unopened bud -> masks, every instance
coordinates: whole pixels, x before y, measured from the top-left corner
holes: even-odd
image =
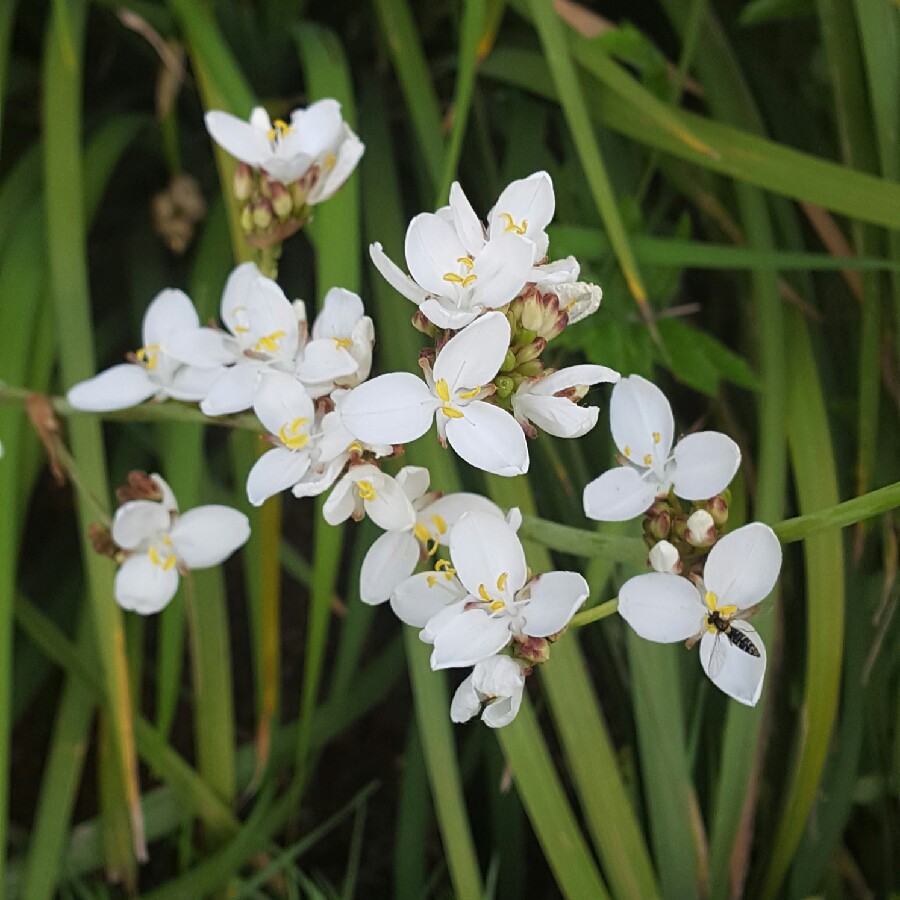
[[[279,182],[273,182],[271,185],[271,206],[276,216],[282,221],[288,218],[291,214],[293,210],[293,199],[285,186]]]
[[[707,501],[706,508],[717,526],[722,526],[728,521],[729,513],[729,506],[724,496],[720,494]]]
[[[252,232],[254,228],[253,219],[253,209],[252,205],[248,203],[242,208],[240,216],[240,222],[242,230],[246,233]]]
[[[543,338],[536,338],[533,342],[517,351],[515,355],[517,367],[537,359],[546,347],[547,341]]]
[[[143,470],[132,470],[127,477],[127,485],[117,488],[116,493],[117,502],[121,505],[132,500],[143,500],[158,501],[162,500],[162,492],[157,482]]]
[[[438,333],[438,328],[418,309],[412,318],[412,324],[415,329],[432,338],[436,337]]]
[[[540,331],[544,321],[544,312],[541,306],[540,301],[536,298],[528,298],[522,305],[520,316],[520,321],[523,328],[532,331],[536,333]]]
[[[672,514],[669,509],[665,509],[654,516],[647,519],[647,532],[658,541],[666,539],[670,534],[672,523]]]
[[[262,198],[253,205],[252,212],[252,221],[255,228],[263,231],[268,229],[271,225],[273,220],[273,213],[271,205],[267,199]]]
[[[694,511],[687,520],[685,528],[685,538],[692,546],[700,548],[710,547],[715,543],[716,537],[715,523],[711,515],[704,509]]]
[[[235,170],[233,186],[234,194],[237,200],[243,203],[251,197],[253,186],[253,175],[251,167],[245,163],[240,163]]]
[[[119,550],[112,538],[109,529],[95,523],[88,525],[88,536],[92,544],[94,551],[101,555],[114,558]]]
[[[669,541],[662,540],[653,546],[649,553],[649,564],[657,572],[679,575],[684,568],[676,548]]]
[[[494,383],[496,387],[496,393],[498,397],[504,399],[510,396],[515,391],[516,387],[514,380],[510,376],[500,375],[495,379]]]
[[[531,344],[535,339],[538,336],[536,330],[526,329],[528,328],[523,328],[514,333],[514,344],[524,345]]]
[[[550,642],[545,638],[530,637],[526,635],[517,636],[515,638],[515,642],[514,652],[516,656],[533,664],[540,664],[546,662],[550,656]]]
[[[502,364],[501,365],[499,371],[504,372],[510,372],[516,368],[517,363],[515,355],[510,351],[508,350]]]
[[[543,373],[543,365],[540,360],[535,359],[517,366],[517,372],[520,376],[531,377],[535,377]]]
[[[686,515],[678,514],[671,517],[670,535],[677,539],[684,539],[687,519]]]

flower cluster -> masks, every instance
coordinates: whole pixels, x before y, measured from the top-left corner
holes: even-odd
[[[771,528],[756,521],[719,538],[718,529],[728,521],[728,487],[742,458],[736,443],[719,432],[700,432],[685,436],[673,446],[674,420],[669,402],[659,388],[639,376],[631,376],[616,383],[609,406],[612,437],[620,453],[620,466],[601,475],[584,489],[584,513],[600,521],[622,521],[644,514],[644,535],[649,548],[649,566],[655,571],[629,579],[620,589],[618,612],[641,637],[661,643],[687,641],[690,647],[699,640],[701,664],[712,681],[728,695],[745,704],[755,705],[761,695],[767,656],[759,635],[746,620],[773,589],[781,567],[781,546]],[[678,498],[693,502],[690,514],[685,512]]]

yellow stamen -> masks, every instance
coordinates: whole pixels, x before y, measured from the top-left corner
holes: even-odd
[[[495,612],[500,610],[504,608],[506,604],[501,600],[497,600],[490,603],[489,608],[491,612]]]
[[[504,572],[498,577],[497,582],[497,587],[501,592],[505,591],[508,578],[508,573]]]
[[[326,172],[330,172],[334,167],[337,161],[336,155],[330,152],[326,156],[324,162],[324,167]]]
[[[431,557],[436,554],[440,546],[438,541],[429,538],[426,547],[427,556]]]
[[[738,609],[736,605],[727,605],[718,608],[718,612],[724,617],[729,618],[737,613]]]
[[[434,523],[439,534],[443,535],[448,531],[446,522],[442,516],[438,515],[433,515],[431,518]]]
[[[449,560],[441,558],[435,562],[434,567],[436,571],[454,571],[452,568],[452,564]]]
[[[147,369],[151,371],[155,370],[158,364],[158,356],[160,348],[158,344],[152,344],[140,348],[135,352],[135,356],[139,362],[146,364]]]
[[[270,335],[261,337],[253,349],[257,352],[262,352],[275,353],[278,349],[278,341],[286,336],[286,332],[282,330],[278,330],[271,333]]]
[[[659,444],[661,440],[661,436],[659,432],[655,431],[653,432],[652,433],[652,437],[655,444]]]
[[[460,411],[450,406],[445,405],[440,407],[441,411],[449,418],[459,419],[464,417],[464,414]]]
[[[148,551],[148,556],[152,564],[161,568],[165,571],[170,571],[176,564],[176,557],[172,554],[168,555],[163,559],[155,546],[151,546]]]
[[[481,385],[464,392],[460,392],[459,397],[463,399],[469,400],[475,397],[482,390]]]
[[[631,446],[627,445],[624,449],[624,454],[626,457],[630,457],[632,452],[630,447]]]
[[[432,589],[436,585],[437,579],[437,575],[428,575],[426,579],[427,586]]]
[[[446,381],[443,379],[439,379],[435,385],[435,390],[438,396],[444,403],[448,403],[450,399],[450,395],[449,388]]]
[[[469,256],[457,258],[457,262],[461,263],[470,272],[474,265],[473,257]]]
[[[710,591],[706,591],[704,599],[709,610],[714,612],[717,611],[717,596],[714,592]]]
[[[478,276],[474,274],[469,274],[464,277],[452,272],[448,272],[443,275],[443,280],[444,280],[450,283],[458,284],[464,288],[469,286],[476,281]]]
[[[521,224],[516,224],[511,215],[507,213],[501,213],[499,218],[507,220],[504,230],[506,232],[515,232],[516,234],[523,235],[526,233],[528,225],[527,220],[523,219]]]
[[[350,338],[336,338],[332,338],[332,339],[337,349],[347,349],[351,347],[354,341]]]
[[[359,454],[363,454],[363,449],[362,444],[358,441],[354,441],[349,444],[347,448],[347,452],[352,454],[354,453]]]
[[[377,493],[372,483],[367,480],[359,480],[356,484],[361,499],[365,501],[373,500],[377,497]]]
[[[480,584],[478,591],[479,595],[484,601],[486,603],[490,604],[494,602],[488,593],[484,584]]]
[[[267,133],[267,139],[271,142],[282,139],[292,130],[290,125],[288,125],[285,121],[278,119],[273,121],[272,126]]]
[[[429,530],[421,523],[417,522],[414,527],[414,535],[419,542],[424,543],[429,541],[431,536]]]
[[[279,438],[284,445],[289,449],[294,450],[302,449],[309,442],[309,437],[307,433],[301,431],[302,427],[308,423],[310,419],[303,417],[299,417],[282,426],[279,431]]]
[[[652,461],[652,455],[650,454],[646,454],[643,458],[643,460],[644,464],[648,466],[651,465]]]
[[[169,547],[173,546],[172,540],[171,539],[168,535],[164,535],[162,539],[162,541],[165,545]]]

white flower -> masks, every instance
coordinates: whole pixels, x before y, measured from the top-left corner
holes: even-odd
[[[579,437],[591,430],[597,422],[600,410],[596,407],[583,407],[578,405],[578,401],[583,398],[588,386],[603,382],[614,383],[620,379],[619,373],[604,366],[594,365],[580,365],[562,369],[539,378],[530,378],[523,381],[512,398],[513,413],[521,423],[528,423],[558,437],[570,438]]]
[[[468,595],[440,611],[427,623],[426,631],[433,635],[434,650],[431,659],[432,669],[474,665],[503,649],[515,635],[547,637],[562,630],[588,596],[588,586],[582,576],[573,572],[552,572],[529,579],[523,550],[514,530],[494,516],[476,511],[462,515],[450,535],[450,552],[455,573]]]
[[[365,315],[362,300],[354,293],[341,288],[332,288],[325,296],[323,306],[312,327],[312,339],[306,346],[296,368],[296,376],[306,387],[311,396],[315,398],[329,394],[337,384],[347,387],[356,386],[367,378],[371,367],[374,330],[372,319]]]
[[[415,513],[411,503],[400,485],[390,476],[371,463],[352,466],[335,486],[322,508],[323,517],[330,525],[337,525],[352,516],[357,522],[367,513],[375,524],[387,531],[410,529],[415,521]]]
[[[613,440],[625,459],[624,465],[606,472],[585,487],[583,500],[587,517],[603,521],[624,521],[638,516],[652,504],[655,497],[666,495],[671,487],[678,496],[690,500],[708,499],[723,490],[733,477],[741,461],[740,450],[733,440],[721,433],[709,431],[691,434],[681,439],[673,449],[674,424],[671,407],[660,389],[640,376],[634,375],[621,379],[613,388],[610,406],[610,417]]]
[[[438,354],[433,371],[425,370],[427,384],[410,373],[392,373],[380,376],[353,389],[344,399],[341,407],[344,424],[358,439],[371,443],[401,444],[415,440],[426,432],[435,418],[441,443],[449,442],[458,455],[475,467],[504,476],[525,474],[529,461],[524,433],[513,417],[499,407],[484,401],[494,390],[491,384],[507,354],[510,332],[508,321],[501,313],[493,312],[485,315],[450,340]]]
[[[681,574],[683,567],[678,551],[669,541],[663,540],[653,546],[649,552],[649,565],[657,572],[672,574],[676,575]]]
[[[218,565],[245,543],[250,534],[249,521],[244,514],[230,507],[217,505],[201,506],[178,516],[177,504],[169,486],[159,475],[151,475],[162,496],[161,501],[137,500],[126,502],[116,511],[111,528],[112,539],[128,554],[115,576],[114,591],[117,602],[124,608],[145,615],[158,612],[167,605],[176,592],[180,572]]]
[[[133,354],[134,362],[115,366],[71,388],[67,395],[68,402],[77,409],[94,412],[100,412],[123,409],[139,404],[153,397],[160,399],[171,398],[192,402],[201,401],[218,373],[192,365],[184,365],[170,354],[171,346],[180,334],[199,328],[198,316],[189,298],[181,290],[167,289],[158,294],[150,304],[143,319],[142,332],[143,346]]]
[[[515,718],[521,704],[525,681],[524,671],[526,664],[509,656],[500,655],[489,657],[477,663],[472,672],[459,686],[452,699],[450,713],[452,721],[459,723],[467,721],[482,710],[481,718],[489,727],[498,728],[507,725]]]
[[[678,575],[655,572],[633,577],[620,589],[618,611],[639,636],[663,643],[700,639],[700,659],[705,672],[722,691],[745,705],[756,705],[761,693],[766,665],[766,652],[757,632],[744,620],[753,607],[768,596],[778,578],[782,557],[781,546],[773,531],[766,525],[756,522],[744,526],[725,536],[713,547],[706,561],[703,580],[696,584]]]
[[[209,111],[205,118],[207,129],[214,140],[235,158],[253,167],[262,169],[275,179],[287,184],[302,178],[308,183],[306,201],[310,205],[321,202],[331,196],[351,174],[365,148],[343,120],[339,103],[332,99],[323,99],[292,113],[289,124],[281,120],[271,122],[264,108],[255,107],[248,122],[222,111]]]
[[[264,373],[256,392],[253,406],[255,414],[277,442],[275,447],[260,456],[248,474],[247,487],[248,500],[257,507],[270,497],[297,484],[310,468],[311,433],[315,417],[313,402],[302,385],[289,375],[278,372]]]
[[[602,299],[602,289],[597,285],[586,282],[578,282],[573,279],[569,282],[556,285],[552,289],[558,298],[560,309],[566,313],[569,326],[591,315],[598,310]]]
[[[447,546],[452,528],[464,513],[477,509],[503,519],[503,513],[492,501],[478,495],[462,492],[442,496],[428,492],[429,476],[428,469],[408,465],[398,472],[396,480],[412,504],[416,514],[415,522],[409,529],[388,531],[374,541],[363,560],[360,572],[360,597],[364,603],[373,605],[392,600],[398,585],[411,576],[420,557],[434,558],[440,546]],[[402,621],[422,627],[430,616],[426,615],[423,622],[408,622],[402,607],[395,607],[395,611]]]

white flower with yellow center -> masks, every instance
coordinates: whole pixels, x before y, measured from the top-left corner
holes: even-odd
[[[371,443],[398,444],[410,442],[424,434],[435,419],[441,443],[449,442],[458,455],[475,467],[504,476],[524,474],[528,468],[529,458],[524,433],[513,417],[501,408],[482,399],[493,393],[492,380],[496,375],[507,353],[510,335],[509,323],[501,313],[491,311],[449,340],[436,357],[433,372],[425,368],[426,382],[409,373],[392,373],[380,376],[355,388],[346,395],[341,406],[342,417],[347,429],[360,440]]]
[[[521,705],[525,682],[526,663],[506,655],[498,655],[489,657],[477,663],[472,672],[459,686],[451,702],[450,714],[453,722],[460,723],[467,721],[480,712],[482,721],[490,727],[497,728],[507,725],[514,719]]]
[[[315,398],[327,395],[339,384],[344,387],[354,387],[366,379],[371,369],[374,328],[371,318],[365,315],[362,300],[353,292],[340,288],[332,288],[325,296],[322,309],[314,321],[311,336],[296,367],[296,376],[304,385],[311,396]]]
[[[169,397],[190,402],[199,401],[205,396],[218,373],[207,368],[184,364],[171,354],[172,345],[178,341],[179,335],[199,330],[199,317],[189,298],[181,290],[167,289],[158,294],[150,304],[143,319],[142,332],[143,346],[132,355],[134,362],[114,366],[89,379],[74,386],[68,391],[67,400],[74,408],[94,412],[100,412],[123,409],[137,405],[151,398],[164,399]]]
[[[247,493],[251,504],[258,506],[275,494],[293,487],[303,478],[311,464],[311,434],[314,424],[315,412],[312,400],[301,384],[289,375],[276,372],[262,374],[260,385],[256,390],[253,408],[257,417],[274,438],[275,446],[261,456],[250,470],[247,480]]]
[[[125,558],[115,577],[114,592],[117,602],[124,608],[146,615],[158,612],[168,604],[176,592],[180,574],[192,569],[207,568],[219,564],[245,543],[250,534],[249,521],[244,514],[230,507],[218,505],[200,506],[179,516],[175,498],[167,483],[158,475],[151,475],[162,496],[161,501],[137,500],[126,502],[116,512],[111,527],[112,540],[124,551]]]
[[[450,538],[450,554],[455,575],[467,595],[443,608],[425,625],[423,639],[433,638],[432,669],[473,665],[499,652],[517,635],[546,638],[562,630],[588,596],[589,588],[583,577],[575,572],[551,572],[529,579],[523,548],[513,528],[491,515],[476,511],[463,515],[453,528]],[[439,577],[430,588],[426,585],[422,592],[437,590]]]
[[[254,107],[249,122],[222,111],[209,111],[205,118],[207,129],[217,143],[238,160],[268,173],[273,179],[288,184],[303,178],[307,185],[306,202],[311,205],[327,199],[343,184],[352,172],[363,152],[363,145],[342,119],[340,103],[332,99],[324,99],[291,113],[290,122],[279,120],[271,121],[263,107]]]
[[[582,436],[594,427],[599,415],[599,408],[578,406],[589,386],[600,383],[616,383],[620,378],[619,373],[605,366],[593,365],[579,365],[565,368],[538,378],[525,379],[512,397],[513,414],[525,426],[535,426],[557,437],[573,438]]]
[[[662,391],[644,378],[634,375],[621,379],[613,388],[610,407],[612,437],[624,460],[624,464],[603,474],[586,486],[583,497],[586,516],[601,521],[624,521],[642,514],[658,496],[665,496],[671,488],[676,495],[688,500],[705,500],[723,491],[733,478],[741,460],[740,450],[732,439],[718,432],[700,432],[685,436],[673,448],[674,422],[671,407]]]
[[[701,664],[708,677],[724,692],[745,705],[755,706],[761,694],[766,666],[766,651],[758,634],[746,619],[771,592],[779,575],[782,558],[781,546],[772,528],[754,521],[721,538],[711,550],[705,564],[703,579],[694,583],[680,576],[657,571],[632,578],[620,589],[618,611],[640,637],[660,643],[688,641],[691,646],[699,638]]]
[[[385,530],[402,530],[412,527],[415,521],[415,512],[410,501],[396,480],[371,463],[351,466],[346,473],[337,483],[323,506],[322,515],[329,524],[336,525],[351,517],[358,521],[367,514],[377,526]]]

